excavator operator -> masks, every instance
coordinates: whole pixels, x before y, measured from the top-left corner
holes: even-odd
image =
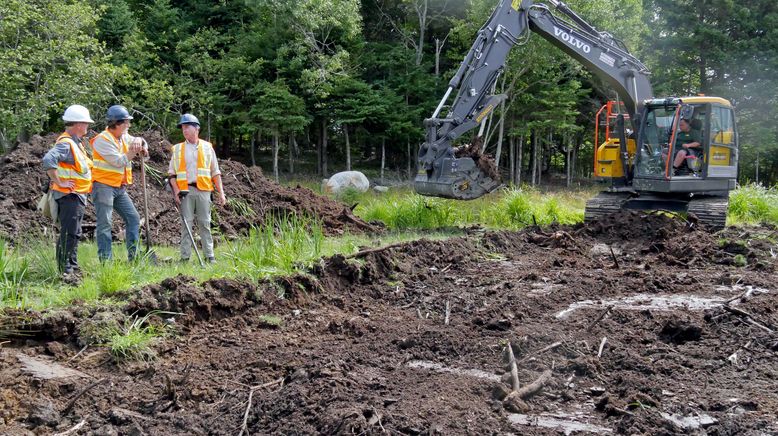
[[[676,175],[682,167],[687,157],[692,155],[699,158],[699,155],[701,151],[701,142],[696,132],[692,130],[691,121],[685,118],[680,119],[679,127],[680,131],[676,135],[676,140],[674,145],[674,149],[677,150],[673,164]]]

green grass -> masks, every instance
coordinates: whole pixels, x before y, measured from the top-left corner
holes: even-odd
[[[384,194],[365,193],[354,212],[367,221],[381,221],[391,229],[399,230],[416,229],[432,229],[459,226],[479,225],[491,228],[517,229],[536,223],[541,226],[553,223],[572,224],[583,221],[583,211],[586,199],[595,193],[587,191],[575,191],[555,193],[545,193],[526,187],[518,189],[506,189],[492,193],[473,201],[462,201],[424,197],[413,193],[408,189],[396,189]]]
[[[359,203],[354,213],[365,219],[383,221],[390,231],[380,236],[347,234],[326,238],[319,222],[305,218],[267,218],[265,226],[251,231],[248,237],[217,244],[216,251],[217,263],[200,267],[196,260],[183,264],[178,262],[178,247],[154,247],[159,263],[155,264],[149,257],[143,256],[136,262],[127,263],[125,248],[117,243],[114,248],[115,260],[102,264],[98,261],[96,245],[92,242],[79,244],[79,260],[84,276],[81,284],[74,286],[62,284],[56,267],[54,242],[50,239],[30,238],[23,246],[13,247],[0,240],[0,307],[40,310],[68,306],[74,304],[122,304],[123,300],[116,299],[117,293],[155,283],[180,274],[194,277],[198,281],[224,277],[257,281],[265,277],[303,272],[321,257],[339,253],[348,254],[365,247],[370,248],[427,237],[433,239],[443,239],[462,234],[461,227],[476,225],[494,229],[517,229],[533,224],[546,225],[553,223],[571,224],[582,221],[585,201],[596,194],[596,190],[575,190],[546,193],[530,188],[500,190],[473,201],[458,201],[417,196],[408,188],[394,188],[387,193],[366,192],[349,199]],[[731,194],[729,224],[778,223],[778,190],[747,185]],[[232,203],[236,212],[251,213],[238,203]]]
[[[276,315],[267,314],[259,316],[259,322],[263,325],[268,327],[272,327],[276,328],[282,326],[283,322],[282,318]]]
[[[728,224],[733,225],[749,225],[764,223],[768,223],[778,225],[778,187],[766,188],[760,185],[752,184],[741,187],[730,194],[730,199],[728,215]]]
[[[142,360],[146,361],[153,360],[156,356],[153,346],[156,341],[166,334],[165,328],[156,326],[148,322],[150,317],[164,312],[151,312],[143,317],[139,317],[134,315],[128,317],[124,324],[121,328],[109,330],[106,336],[107,340],[103,345],[109,347],[111,355],[118,360]]]

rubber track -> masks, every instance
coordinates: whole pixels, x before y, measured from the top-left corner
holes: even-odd
[[[629,198],[629,194],[601,192],[595,197],[586,202],[584,219],[586,223],[617,212],[621,209],[623,203]]]
[[[687,213],[693,213],[698,219],[700,224],[702,224],[713,230],[720,230],[725,227],[728,208],[728,197],[710,197],[706,198],[692,199],[688,205]]]

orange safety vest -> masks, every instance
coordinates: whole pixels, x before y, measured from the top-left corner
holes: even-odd
[[[128,145],[122,136],[118,141],[109,131],[105,130],[98,135],[92,140],[94,165],[93,176],[93,181],[98,182],[114,187],[119,187],[123,184],[132,185],[132,165],[129,160],[124,168],[114,166],[107,162],[94,147],[93,143],[99,137],[101,137],[115,146],[120,153],[127,154],[129,150]]]
[[[196,185],[198,190],[205,191],[213,191],[213,183],[211,173],[211,161],[213,157],[212,144],[206,141],[198,140],[197,151],[198,151],[197,162],[197,172]],[[176,172],[176,182],[180,191],[188,192],[188,182],[185,153],[185,143],[182,142],[173,146],[172,155],[173,153],[173,162],[179,161],[178,168]]]
[[[91,170],[93,163],[80,143],[76,143],[69,134],[63,133],[58,138],[56,143],[67,143],[70,147],[74,160],[73,164],[59,162],[56,169],[57,176],[62,180],[72,180],[74,183],[74,189],[63,188],[52,182],[50,187],[57,191],[68,194],[72,193],[87,194],[91,192],[92,188],[92,177]]]

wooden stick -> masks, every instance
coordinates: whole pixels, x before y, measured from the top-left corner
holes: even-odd
[[[79,392],[67,403],[66,407],[62,410],[62,415],[67,415],[75,405],[76,401],[88,391],[98,385],[106,381],[108,378],[101,378],[86,387]]]
[[[533,382],[517,391],[518,395],[521,399],[525,400],[534,395],[538,393],[542,388],[551,378],[552,374],[552,370],[546,370]]]
[[[392,244],[382,247],[370,249],[363,250],[356,253],[350,254],[343,257],[346,259],[366,257],[369,254],[376,253],[390,249],[399,247],[408,243],[404,242],[402,243],[398,243]]]
[[[558,347],[563,344],[560,342],[555,342],[550,345],[539,350],[533,355],[528,356],[518,361],[518,363],[522,363],[525,362],[536,355],[537,355],[541,354]]]
[[[615,264],[616,269],[620,269],[620,265],[612,247],[613,246],[609,246],[610,252],[613,260]]]
[[[282,383],[284,379],[283,377],[282,377],[278,379],[264,384],[251,387],[251,390],[256,390],[276,385]]]
[[[744,310],[727,305],[723,305],[724,309],[731,313],[744,317],[749,323],[762,329],[769,333],[774,333],[774,330],[764,325],[757,321],[754,316]]]
[[[598,317],[587,326],[586,331],[591,330],[592,327],[598,323],[603,319],[610,313],[613,308],[613,306],[608,306]]]
[[[249,394],[247,406],[244,415],[244,417],[239,436],[242,436],[245,431],[248,436],[247,426],[247,422],[248,418],[251,408],[254,390],[253,388],[249,390]]]
[[[518,371],[517,365],[514,353],[510,341],[508,341],[507,348],[508,353],[509,357],[509,363],[511,367],[511,371],[512,387],[513,391],[518,391],[520,386],[519,384]]]
[[[77,358],[88,348],[89,344],[87,344],[75,355],[69,359],[68,358],[68,362],[69,362]]]
[[[601,357],[604,349],[604,347],[607,341],[607,337],[603,337],[600,344],[599,349],[597,356],[599,358]]]
[[[444,325],[449,325],[451,310],[450,305],[450,301],[448,300],[446,301],[445,310],[445,316]]]
[[[66,431],[59,433],[54,434],[54,436],[66,436],[75,433],[85,425],[87,421],[85,419],[80,422],[71,428]]]

